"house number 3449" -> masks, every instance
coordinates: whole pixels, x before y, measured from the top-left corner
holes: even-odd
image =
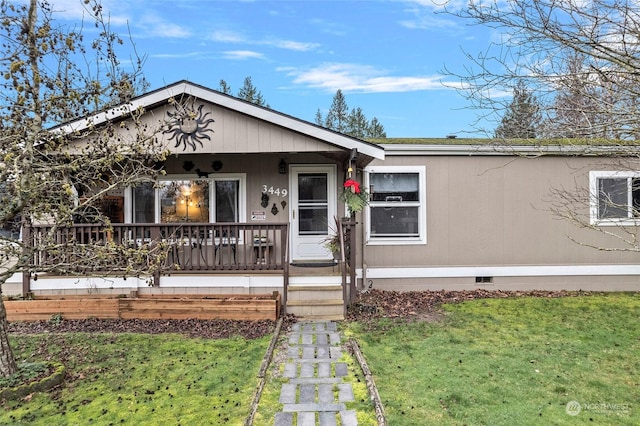
[[[274,188],[273,186],[263,185],[262,186],[262,192],[277,196],[286,197],[287,197],[289,191],[285,188]]]

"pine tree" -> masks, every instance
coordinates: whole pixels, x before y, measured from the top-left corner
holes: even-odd
[[[325,127],[341,133],[346,133],[348,124],[348,106],[342,92],[339,88],[333,98],[332,104],[327,114],[325,121]]]
[[[229,95],[231,94],[231,89],[227,82],[223,79],[221,79],[219,83],[219,88],[218,90],[223,93]]]
[[[315,123],[319,126],[324,126],[325,122],[321,112],[319,108],[318,108],[315,115]]]
[[[386,138],[386,133],[383,126],[375,116],[371,121],[369,125],[369,128],[367,134],[367,138],[375,139],[378,138]]]
[[[369,122],[363,111],[360,107],[352,108],[350,112],[344,96],[341,90],[338,89],[332,101],[332,104],[324,120],[319,109],[316,111],[315,120],[316,124],[320,125],[335,131],[346,134],[350,136],[363,139],[372,138],[386,138],[386,134],[382,125],[376,117]]]
[[[532,139],[537,137],[537,127],[540,122],[540,108],[536,98],[528,89],[523,80],[518,80],[514,88],[512,101],[508,106],[499,126],[495,129],[495,137],[505,139]]]
[[[239,98],[263,107],[270,108],[264,99],[262,94],[253,84],[250,75],[244,79],[244,83],[242,88],[238,92],[237,97]]]
[[[349,136],[360,138],[364,138],[368,136],[369,127],[369,123],[361,108],[357,107],[352,109],[348,117],[348,122],[346,134],[351,135]]]

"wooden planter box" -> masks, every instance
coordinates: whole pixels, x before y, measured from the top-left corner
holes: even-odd
[[[187,319],[272,320],[278,319],[280,309],[280,296],[277,292],[272,295],[147,295],[140,297],[108,297],[68,296],[56,299],[39,298],[32,300],[4,301],[8,321],[27,321],[48,320],[57,314],[66,319],[85,319],[89,318],[112,319]]]

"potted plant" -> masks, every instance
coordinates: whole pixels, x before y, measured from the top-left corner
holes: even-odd
[[[326,238],[324,246],[332,253],[335,260],[339,260],[341,256],[340,257],[341,251],[341,247],[340,242],[339,235],[333,235]]]
[[[341,229],[338,217],[334,217],[335,227],[330,227],[332,232],[326,239],[325,237],[324,247],[328,249],[332,253],[335,260],[341,260],[341,250],[340,229]]]

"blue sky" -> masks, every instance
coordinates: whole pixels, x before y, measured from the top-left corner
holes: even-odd
[[[388,137],[443,137],[449,134],[484,136],[473,129],[477,112],[469,108],[469,102],[453,88],[460,86],[460,81],[441,72],[446,68],[463,73],[466,60],[464,51],[474,54],[486,49],[491,39],[491,31],[437,12],[442,9],[429,0],[415,1],[313,1],[103,0],[104,9],[110,16],[112,29],[124,37],[130,31],[139,53],[146,56],[145,74],[153,89],[184,79],[215,89],[223,78],[230,86],[235,95],[248,75],[273,109],[313,122],[318,108],[325,115],[337,90],[342,89],[349,107],[361,107],[368,118],[377,117],[384,126]],[[70,22],[80,20],[83,12],[82,0],[52,0],[58,19]],[[121,58],[127,58],[129,54],[127,46],[119,52]]]

